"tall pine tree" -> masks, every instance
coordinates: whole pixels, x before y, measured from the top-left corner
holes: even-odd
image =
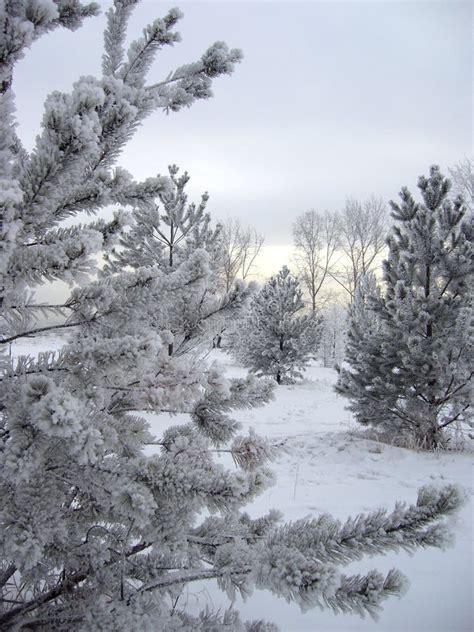
[[[473,239],[472,218],[461,197],[449,200],[450,182],[442,176],[438,167],[431,167],[429,178],[421,177],[418,184],[423,201],[417,203],[406,188],[402,189],[399,204],[392,202],[392,216],[396,223],[388,240],[388,257],[384,264],[385,290],[379,297],[372,287],[353,307],[347,354],[352,368],[342,371],[337,390],[351,399],[351,408],[359,422],[375,426],[393,435],[409,435],[420,445],[429,448],[445,445],[447,440],[446,429],[457,421],[470,423],[471,413],[473,338]]]

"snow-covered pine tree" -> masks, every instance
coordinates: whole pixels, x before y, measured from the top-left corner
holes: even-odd
[[[127,269],[137,269],[141,267],[157,267],[167,274],[171,273],[199,249],[204,250],[208,255],[210,267],[207,280],[199,289],[194,285],[184,286],[181,292],[176,291],[172,302],[161,302],[150,316],[150,328],[166,329],[170,331],[169,353],[182,354],[203,346],[208,350],[215,335],[224,321],[235,318],[254,289],[239,282],[225,294],[218,291],[217,265],[221,254],[221,225],[212,226],[211,215],[205,210],[210,195],[204,193],[199,204],[189,203],[186,188],[190,178],[187,172],[180,175],[177,165],[170,165],[169,172],[171,186],[157,192],[158,203],[151,199],[147,180],[143,184],[143,194],[137,196],[131,219],[131,224],[120,239],[118,247],[113,248],[110,254],[106,255],[106,264],[103,269],[103,275]],[[151,195],[155,194],[152,181],[150,189]]]
[[[404,583],[398,572],[347,577],[337,567],[373,553],[443,544],[447,536],[440,517],[453,512],[461,502],[456,489],[422,490],[414,507],[397,506],[393,513],[375,512],[340,524],[327,516],[278,527],[275,512],[253,521],[239,509],[270,481],[264,463],[273,450],[256,436],[237,436],[238,425],[227,415],[231,409],[262,404],[271,394],[269,383],[255,378],[226,381],[216,369],[167,354],[167,334],[149,328],[150,313],[160,301],[170,301],[183,286],[206,284],[209,265],[206,253],[198,249],[168,275],[156,265],[114,272],[76,288],[62,309],[70,314],[65,327],[77,333],[59,351],[10,357],[3,352],[0,382],[0,630],[221,630],[271,630],[260,623],[241,623],[235,610],[191,616],[180,607],[178,597],[184,586],[199,579],[216,579],[224,589],[257,585],[306,606],[319,604],[350,612],[375,612],[384,598],[400,592]],[[164,82],[147,88],[144,79],[156,49],[179,39],[173,29],[180,15],[176,9],[146,28],[144,36],[132,44],[125,59],[122,49],[127,19],[135,2],[119,1],[109,10],[103,79],[81,78],[69,95],[54,93],[47,101],[42,132],[29,155],[14,134],[13,103],[10,86],[14,62],[35,37],[57,25],[75,26],[94,9],[68,0],[19,0],[1,5],[2,92],[0,96],[0,138],[2,234],[1,350],[44,332],[33,321],[39,307],[27,289],[49,279],[74,279],[92,269],[96,253],[110,244],[121,225],[121,217],[109,224],[99,220],[86,226],[63,227],[62,222],[82,211],[95,212],[109,203],[132,207],[144,188],[123,171],[111,169],[127,139],[148,112],[157,107],[173,110],[210,94],[210,78],[230,71],[240,55],[215,44],[200,61],[180,69]],[[190,411],[190,422],[153,435],[143,412]],[[214,461],[215,451],[231,451],[237,470],[228,471]],[[149,194],[151,200],[170,182],[157,177]]]
[[[232,353],[246,367],[258,375],[271,376],[279,383],[288,383],[301,376],[301,371],[316,353],[320,335],[320,322],[314,313],[308,314],[301,313],[304,309],[303,294],[297,279],[292,276],[285,265],[277,275],[273,276],[252,299],[247,316],[233,336]]]
[[[472,218],[462,199],[449,200],[450,182],[442,176],[438,167],[431,167],[429,178],[421,177],[418,184],[423,202],[417,203],[405,187],[401,192],[401,204],[391,203],[395,223],[388,241],[388,258],[384,263],[385,290],[379,297],[373,288],[369,290],[365,299],[360,297],[352,311],[347,356],[351,368],[342,371],[337,390],[351,399],[351,408],[359,422],[374,426],[395,437],[409,437],[428,449],[446,445],[446,429],[456,422],[470,422],[472,393],[473,321],[472,307],[473,285],[473,242]]]
[[[174,271],[195,249],[203,248],[212,255],[217,256],[220,225],[212,229],[210,214],[205,210],[209,197],[207,192],[202,195],[200,204],[189,203],[185,190],[190,178],[187,172],[179,176],[179,169],[175,164],[168,167],[171,186],[158,191],[157,195],[161,208],[153,199],[153,181],[148,185],[147,180],[143,184],[143,195],[137,197],[136,207],[133,214],[133,223],[130,229],[120,238],[120,248],[114,248],[107,258],[107,263],[104,267],[104,273],[114,272],[129,267],[133,268],[158,266],[164,270]]]
[[[364,425],[376,425],[382,422],[385,410],[383,402],[373,398],[371,384],[379,382],[384,360],[381,354],[381,346],[383,342],[383,336],[379,320],[375,311],[375,305],[382,297],[374,274],[368,274],[360,278],[352,302],[349,307],[344,363],[340,371],[336,389],[337,393],[350,398],[348,409],[353,412],[357,421]]]

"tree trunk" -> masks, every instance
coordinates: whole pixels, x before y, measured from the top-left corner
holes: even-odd
[[[431,275],[431,270],[429,265],[426,265],[425,272],[425,296],[427,299],[430,295]],[[433,334],[432,323],[433,322],[429,321],[426,328],[426,334],[427,338],[431,338]]]
[[[283,351],[284,347],[284,334],[280,334],[279,343],[279,348],[281,352]],[[282,374],[280,368],[279,368],[277,372],[277,374],[276,379],[278,384],[281,384]]]
[[[445,445],[442,432],[436,423],[431,423],[429,427],[424,431],[421,438],[422,448],[426,450],[434,450],[441,447]]]

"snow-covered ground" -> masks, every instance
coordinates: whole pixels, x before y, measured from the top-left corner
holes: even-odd
[[[419,550],[413,556],[403,553],[368,559],[346,567],[348,572],[360,572],[375,568],[385,572],[396,566],[410,578],[410,589],[402,599],[393,598],[387,601],[378,621],[345,615],[335,615],[330,611],[312,610],[302,614],[299,607],[272,596],[269,592],[257,591],[244,603],[239,598],[235,604],[244,619],[264,618],[278,624],[282,632],[368,631],[387,632],[458,632],[472,630],[474,625],[472,608],[473,566],[472,517],[472,453],[447,452],[425,453],[390,446],[357,437],[352,434],[355,427],[342,399],[331,389],[337,376],[333,370],[312,365],[306,372],[304,381],[295,385],[278,387],[275,400],[263,408],[240,412],[235,415],[246,427],[253,427],[257,433],[279,441],[286,440],[287,451],[272,465],[277,477],[277,484],[245,509],[255,518],[273,507],[283,512],[286,520],[329,513],[341,518],[385,506],[392,507],[397,499],[415,503],[418,488],[425,484],[459,483],[467,490],[469,502],[453,523],[456,540],[453,547],[444,552],[432,549]],[[224,608],[229,602],[209,582],[189,589],[188,600]],[[213,357],[225,365],[227,374],[232,376],[245,375],[225,353],[213,352]]]
[[[389,446],[354,436],[354,425],[342,399],[332,389],[336,376],[334,371],[312,365],[306,372],[304,381],[294,385],[278,387],[274,401],[265,407],[235,414],[245,428],[253,427],[256,432],[278,442],[285,441],[286,449],[273,464],[278,483],[245,509],[254,517],[266,513],[271,507],[283,511],[286,521],[327,512],[341,518],[385,506],[392,507],[396,500],[415,502],[418,488],[425,484],[458,483],[466,489],[469,502],[452,524],[456,539],[453,547],[444,552],[431,549],[417,551],[412,557],[405,553],[373,558],[346,567],[347,572],[363,572],[375,567],[384,572],[396,566],[410,578],[410,591],[401,599],[388,600],[378,622],[316,609],[302,613],[297,606],[276,598],[267,592],[257,591],[243,603],[239,597],[235,603],[244,620],[265,618],[278,624],[282,632],[366,631],[371,632],[457,632],[473,630],[473,619],[472,473],[473,455],[471,451],[425,453]],[[229,606],[228,598],[210,582],[190,585],[182,599],[194,610],[200,610],[207,604],[215,608]],[[43,341],[33,340],[15,346],[14,354],[61,347],[60,337],[49,337]],[[225,353],[214,351],[209,359],[220,361],[229,376],[246,375]],[[168,415],[150,416],[151,425],[158,436],[170,422]],[[183,416],[174,416],[171,424],[188,420]]]

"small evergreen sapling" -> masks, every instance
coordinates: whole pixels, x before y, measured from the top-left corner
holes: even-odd
[[[168,332],[150,325],[150,318],[161,302],[172,304],[185,287],[200,290],[209,281],[209,256],[202,248],[189,253],[167,273],[157,264],[115,270],[76,287],[63,306],[40,306],[28,289],[48,279],[77,279],[93,268],[96,254],[113,245],[122,229],[123,213],[110,223],[99,221],[63,228],[62,221],[83,211],[94,213],[109,203],[132,208],[145,191],[150,204],[170,182],[160,177],[143,187],[122,170],[111,170],[127,139],[152,109],[162,107],[172,112],[210,94],[211,78],[230,72],[241,55],[218,42],[198,62],[182,67],[161,83],[145,86],[145,76],[156,50],[179,39],[173,29],[181,14],[175,9],[149,26],[124,56],[125,28],[134,0],[115,2],[108,14],[102,79],[82,78],[69,95],[54,93],[47,101],[42,132],[30,155],[22,147],[14,132],[10,71],[23,50],[38,35],[58,25],[75,26],[93,9],[68,0],[20,0],[0,6],[3,91],[0,95],[0,139],[2,240],[0,327],[0,630],[239,630],[267,632],[275,628],[260,621],[242,623],[234,610],[192,616],[176,604],[181,590],[191,582],[213,578],[228,592],[256,585],[302,604],[328,606],[338,610],[374,614],[385,598],[402,590],[404,583],[399,573],[344,576],[338,568],[364,555],[428,545],[441,546],[447,541],[441,518],[455,511],[461,500],[456,488],[422,490],[414,507],[397,506],[392,514],[380,511],[340,523],[327,516],[279,527],[275,511],[254,521],[240,509],[272,480],[266,465],[273,448],[255,435],[238,436],[239,424],[228,415],[232,410],[260,405],[271,397],[272,384],[256,378],[226,380],[217,369],[167,352]],[[74,333],[60,351],[9,357],[9,344],[55,328],[35,326],[35,313],[60,308],[70,316],[62,327]],[[162,414],[169,412],[189,413],[189,423],[164,429],[156,438],[144,413]],[[232,454],[237,468],[226,469],[213,458],[221,449]]]
[[[296,378],[301,377],[301,371],[316,353],[320,331],[319,319],[313,314],[302,314],[304,303],[298,281],[290,273],[286,265],[278,274],[270,279],[251,301],[248,315],[237,332],[235,332],[232,352],[245,366],[258,375],[272,376],[278,384],[291,382]]]
[[[474,269],[472,216],[461,198],[449,199],[450,181],[444,178],[437,167],[432,167],[428,178],[422,176],[418,182],[423,202],[417,204],[406,188],[401,191],[401,204],[392,203],[392,216],[396,222],[388,240],[388,257],[384,263],[384,289],[378,293],[373,283],[361,292],[352,307],[347,349],[347,358],[351,368],[342,371],[336,390],[349,397],[357,420],[380,429],[394,437],[411,437],[419,445],[430,449],[447,444],[446,430],[456,422],[471,424],[473,341],[474,337],[472,305]]]

